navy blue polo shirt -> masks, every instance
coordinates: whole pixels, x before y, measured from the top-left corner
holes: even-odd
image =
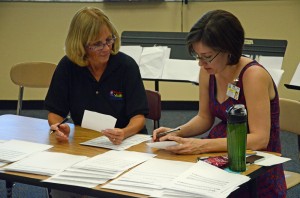
[[[45,101],[45,108],[51,112],[59,115],[65,117],[70,113],[72,119],[75,125],[81,125],[84,112],[84,110],[89,110],[113,116],[117,119],[115,128],[122,128],[126,127],[133,116],[140,114],[147,115],[148,113],[148,105],[145,91],[137,63],[129,56],[121,52],[110,56],[107,66],[99,81],[97,82],[87,67],[81,67],[74,63],[66,56],[63,57],[59,63],[54,73]],[[146,133],[146,129],[145,126],[141,133]]]

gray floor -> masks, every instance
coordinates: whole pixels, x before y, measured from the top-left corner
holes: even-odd
[[[282,156],[286,157],[293,159],[283,164],[286,171],[287,170],[294,171],[300,173],[300,162],[297,147],[297,138],[294,134],[287,132],[281,132],[282,152]],[[184,123],[194,116],[198,112],[194,111],[162,111],[162,118],[160,122],[161,126],[175,127],[179,125]],[[17,183],[14,188],[13,195],[14,198],[47,198],[46,189]],[[47,111],[25,110],[22,113],[22,115],[27,116],[39,118],[47,118]],[[300,184],[288,190],[287,198],[300,198]],[[0,198],[6,198],[5,182],[0,180]],[[0,110],[0,115],[5,114],[15,114],[15,110]],[[153,127],[151,122],[148,120],[146,125],[151,134]]]

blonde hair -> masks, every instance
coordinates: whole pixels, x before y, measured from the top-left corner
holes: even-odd
[[[119,35],[116,29],[109,19],[104,13],[103,11],[97,8],[91,7],[86,7],[79,10],[74,16],[71,22],[68,33],[65,43],[65,51],[70,60],[77,64],[81,66],[87,66],[88,64],[86,52],[85,48],[87,44],[91,42],[96,40],[99,36],[99,32],[104,25],[107,26],[112,33],[116,38],[115,42],[112,47],[111,54],[117,54],[119,50],[120,46],[120,40]]]

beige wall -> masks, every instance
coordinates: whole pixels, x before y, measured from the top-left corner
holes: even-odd
[[[75,12],[82,7],[87,6],[94,6],[99,7],[104,10],[117,27],[120,32],[127,30],[138,31],[173,31],[177,32],[181,31],[181,2],[153,3],[114,3],[110,4],[106,3],[34,3],[0,2],[0,94],[0,100],[15,100],[17,97],[17,87],[10,81],[9,74],[10,67],[17,63],[25,61],[46,61],[57,63],[64,54],[63,47],[68,27],[71,19]],[[289,83],[296,68],[300,60],[300,1],[276,1],[243,1],[221,2],[191,2],[187,5],[183,5],[183,31],[188,31],[195,21],[205,12],[212,9],[224,9],[234,13],[241,20],[246,32],[246,37],[253,38],[278,39],[284,39],[288,40],[288,45],[283,64],[284,73],[279,86],[279,90],[280,96],[298,100],[300,99],[300,91],[286,89],[282,84]],[[194,85],[186,83],[161,83],[160,88],[163,100],[189,100],[193,101],[198,99],[198,88]],[[46,91],[34,89],[26,89],[24,98],[30,100],[39,100],[44,98]],[[149,82],[145,82],[146,88],[154,89],[153,83]]]

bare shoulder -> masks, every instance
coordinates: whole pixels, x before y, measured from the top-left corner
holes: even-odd
[[[264,83],[271,83],[272,81],[271,75],[267,72],[268,71],[259,65],[253,65],[247,69],[244,73],[243,81],[245,82],[254,83],[254,82],[259,83],[259,82]]]

